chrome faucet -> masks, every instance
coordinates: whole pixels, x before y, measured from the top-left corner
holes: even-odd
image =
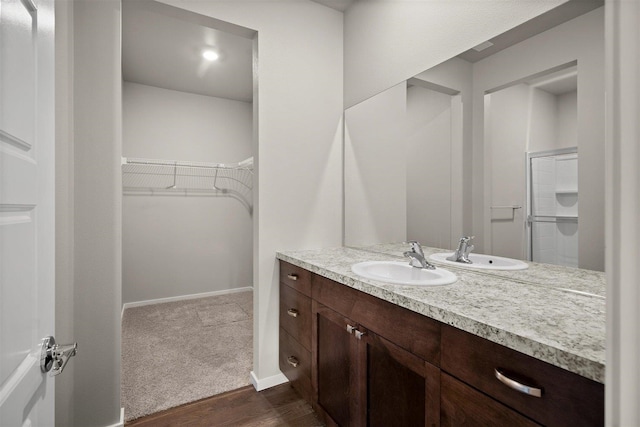
[[[465,236],[460,239],[458,248],[453,255],[447,258],[447,260],[457,262],[470,264],[474,263],[469,259],[470,252],[474,249],[474,245],[469,245],[470,241],[475,237],[473,236]]]
[[[435,266],[427,261],[424,255],[424,253],[420,245],[417,241],[409,241],[404,243],[410,244],[411,250],[403,253],[404,256],[410,258],[409,264],[415,268],[430,269],[432,270],[436,268]]]

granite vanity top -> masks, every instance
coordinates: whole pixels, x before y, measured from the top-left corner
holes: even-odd
[[[353,288],[549,363],[604,384],[605,362],[605,324],[604,273],[542,264],[530,263],[529,270],[479,272],[475,270],[439,264],[457,275],[458,281],[450,285],[426,287],[395,285],[366,279],[351,272],[351,264],[364,261],[402,260],[407,244],[389,244],[358,248],[345,247],[313,250],[277,252],[277,258]],[[450,251],[423,247],[425,254]]]

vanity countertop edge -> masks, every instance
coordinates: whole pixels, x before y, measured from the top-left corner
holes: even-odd
[[[446,268],[458,275],[458,281],[451,285],[424,287],[394,285],[362,278],[351,271],[351,264],[364,261],[398,261],[403,257],[393,251],[371,251],[364,248],[339,247],[312,250],[280,251],[276,253],[276,258],[305,269],[344,285],[384,300],[546,362],[600,383],[604,383],[605,373],[605,301],[603,297],[576,292],[568,292],[560,287],[556,289],[460,268]]]

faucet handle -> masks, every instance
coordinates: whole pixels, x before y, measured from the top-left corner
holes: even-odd
[[[424,256],[424,253],[419,242],[414,240],[411,240],[404,243],[411,245],[410,246],[412,250],[412,251],[421,255]]]
[[[461,236],[460,242],[468,243],[469,242],[475,238],[475,236],[463,236],[462,238]]]

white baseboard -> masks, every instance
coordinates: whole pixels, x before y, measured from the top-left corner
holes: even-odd
[[[124,427],[125,420],[124,419],[124,409],[122,406],[120,413],[120,421],[116,423],[105,427]]]
[[[251,383],[257,391],[261,391],[278,385],[283,384],[289,381],[285,375],[281,373],[276,375],[261,379],[258,379],[252,370],[250,374]]]
[[[122,315],[125,309],[143,306],[163,303],[177,301],[201,298],[206,297],[217,296],[242,292],[251,291],[254,289],[251,287],[244,287],[242,288],[238,288],[216,291],[194,294],[148,300],[141,301],[135,302],[131,302],[123,304],[122,311]]]

